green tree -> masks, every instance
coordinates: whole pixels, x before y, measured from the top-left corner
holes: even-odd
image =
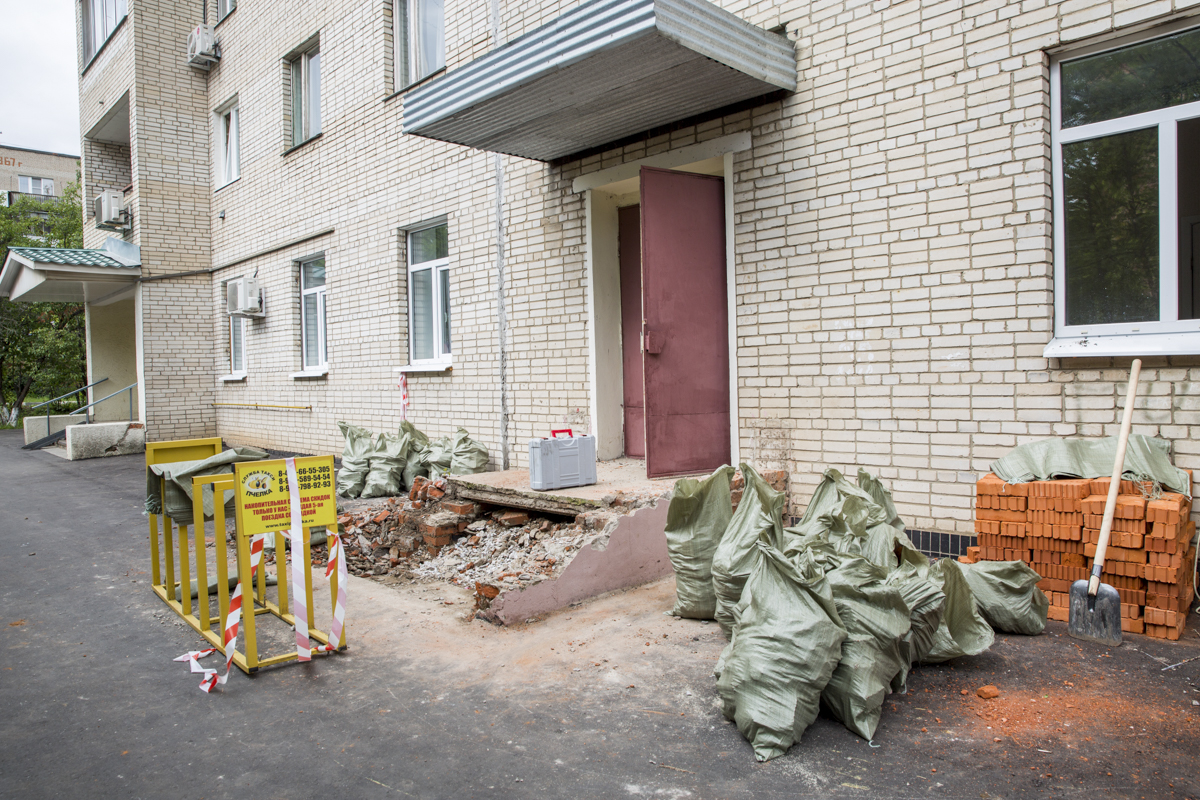
[[[58,395],[86,384],[84,305],[75,303],[22,303],[0,298],[0,424],[12,426],[17,422],[25,399],[30,393]],[[23,196],[10,206],[0,207],[0,263],[6,261],[9,247],[81,248],[83,215],[80,199],[79,175],[56,201]]]

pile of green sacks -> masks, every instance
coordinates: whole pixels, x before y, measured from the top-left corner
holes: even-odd
[[[782,756],[816,718],[821,704],[850,730],[868,740],[874,736],[887,694],[904,690],[912,666],[982,653],[994,642],[994,631],[1036,635],[1044,628],[1049,601],[1036,586],[1041,577],[1022,562],[985,562],[967,566],[947,557],[932,563],[910,543],[889,492],[879,480],[860,468],[856,485],[832,468],[825,472],[800,523],[783,528],[784,494],[773,490],[748,464],[741,465],[745,489],[735,514],[729,492],[734,469],[725,465],[706,478],[678,480],[669,505],[666,532],[677,583],[676,617],[716,620],[730,640],[715,669],[724,712],[751,743],[759,762]]]
[[[397,433],[381,433],[377,436],[369,430],[343,422],[337,422],[345,438],[342,463],[336,478],[337,495],[349,498],[395,496],[410,488],[418,475],[436,480],[443,474],[471,474],[485,471],[489,457],[487,448],[471,438],[467,430],[460,427],[454,436],[448,436],[432,441],[408,421],[403,421]]]

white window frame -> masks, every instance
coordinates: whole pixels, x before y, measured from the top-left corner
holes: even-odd
[[[394,83],[397,90],[416,83],[445,69],[445,22],[444,1],[440,34],[441,40],[440,54],[437,63],[422,69],[420,61],[421,48],[417,46],[421,40],[421,0],[393,0]]]
[[[1177,122],[1200,117],[1200,101],[1062,129],[1062,64],[1087,56],[1161,38],[1196,27],[1194,19],[1188,24],[1155,31],[1155,36],[1133,35],[1053,56],[1050,65],[1050,95],[1053,213],[1054,299],[1054,339],[1044,348],[1046,357],[1200,354],[1200,319],[1182,320],[1178,319],[1178,201]],[[1066,227],[1063,146],[1071,143],[1156,127],[1158,138],[1159,292],[1159,319],[1145,322],[1070,325],[1066,324]]]
[[[301,371],[292,377],[301,377],[327,374],[328,369],[327,289],[328,283],[328,272],[324,284],[316,287],[306,287],[304,283],[304,266],[317,260],[325,260],[325,256],[321,254],[302,259],[296,262],[299,273],[300,295],[301,359]],[[316,307],[318,340],[317,345],[318,363],[309,363],[307,359],[309,350],[307,316],[305,298],[311,295],[317,296]]]
[[[450,256],[414,264],[412,260],[413,249],[412,238],[414,234],[439,227],[449,227],[446,220],[424,224],[408,229],[405,233],[406,238],[408,335],[409,366],[444,369],[452,364],[452,342],[443,342],[443,330],[446,324],[441,314],[443,292],[448,291]],[[427,270],[432,270],[432,297],[435,322],[433,329],[434,357],[426,359],[417,359],[415,354],[413,274]],[[447,313],[452,336],[453,332],[453,310],[448,308]]]
[[[237,5],[237,0],[217,0],[217,18],[219,22],[230,13],[236,9]]]
[[[30,194],[40,196],[54,196],[54,180],[49,178],[44,178],[32,176],[18,175],[18,187],[20,192],[24,194]],[[45,191],[48,187],[49,192]]]
[[[83,22],[84,64],[89,63],[101,49],[127,15],[127,0],[82,0]]]
[[[322,77],[321,52],[318,42],[296,54],[289,61],[291,84],[290,102],[291,106],[291,146],[296,147],[319,135],[323,130],[321,113]]]
[[[216,188],[224,187],[240,178],[240,117],[239,106],[236,100],[214,113],[214,121],[216,137],[217,167]]]
[[[230,348],[229,373],[226,380],[240,380],[246,378],[248,371],[247,367],[246,328],[246,321],[244,317],[229,315],[229,322],[230,326],[229,335]],[[235,353],[240,349],[241,363],[241,369],[236,368]],[[235,340],[235,327],[240,334],[240,338]]]

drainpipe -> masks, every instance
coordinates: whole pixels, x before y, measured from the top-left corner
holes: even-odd
[[[510,469],[510,459],[508,435],[509,407],[507,376],[507,330],[505,288],[505,235],[503,209],[504,179],[504,163],[502,154],[494,153],[493,157],[495,176],[495,217],[497,286],[496,291],[499,357],[500,403],[500,426],[501,466],[504,471]],[[500,17],[498,0],[491,0],[491,19],[493,50],[499,46]]]

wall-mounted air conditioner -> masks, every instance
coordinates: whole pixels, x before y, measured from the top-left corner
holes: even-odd
[[[226,285],[227,313],[232,316],[257,318],[264,316],[264,303],[263,292],[256,278],[247,277],[230,280]]]
[[[95,197],[93,201],[96,227],[107,230],[124,231],[130,228],[130,214],[124,205],[123,193],[115,190],[105,190]]]
[[[207,70],[220,59],[219,43],[212,25],[201,24],[188,33],[187,58],[189,65]]]

